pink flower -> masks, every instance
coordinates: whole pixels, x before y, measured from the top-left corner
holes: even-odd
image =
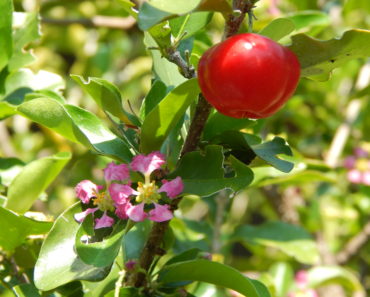
[[[370,186],[370,171],[365,171],[367,172],[363,172],[362,177],[362,183],[368,186]]]
[[[119,217],[117,218],[124,219],[128,219],[127,211],[130,207],[131,205],[129,202],[125,204],[118,204],[116,205],[116,209],[115,214]]]
[[[95,184],[88,180],[82,180],[75,188],[76,196],[85,204],[89,203],[89,202],[92,197],[96,197],[97,193],[102,189],[102,187]]]
[[[344,161],[344,164],[343,164],[345,168],[350,169],[354,168],[356,163],[356,157],[352,156],[348,156]]]
[[[100,218],[96,218],[95,221],[95,227],[93,228],[98,229],[102,228],[111,227],[114,223],[114,219],[110,217],[104,212],[103,216]]]
[[[306,271],[302,270],[301,270],[297,272],[295,276],[295,282],[299,288],[305,288],[307,286],[308,282],[308,275]]]
[[[146,156],[144,155],[138,155],[134,157],[132,163],[131,161],[131,166],[132,170],[141,172],[144,176],[148,176],[149,175],[155,170],[161,168],[161,166],[165,163],[165,159],[164,155],[159,152],[152,152]]]
[[[87,216],[91,213],[93,213],[99,209],[97,208],[89,208],[84,211],[80,213],[76,213],[74,216],[74,218],[77,222],[82,223]]]
[[[162,180],[163,184],[158,191],[159,192],[166,192],[169,198],[174,198],[183,192],[184,185],[182,180],[181,177],[176,177],[174,180],[170,181]]]
[[[116,204],[117,205],[122,205],[127,203],[130,195],[138,195],[139,193],[131,188],[131,187],[127,185],[117,184],[111,184],[109,187],[109,192],[111,196],[111,197]]]
[[[352,169],[347,172],[347,179],[351,182],[357,184],[361,183],[362,181],[362,175],[361,171],[360,171],[356,169]]]
[[[169,220],[173,218],[173,214],[171,210],[169,209],[169,205],[162,205],[155,203],[154,204],[154,210],[153,208],[150,212],[149,210],[149,219],[156,222],[161,222]]]
[[[133,221],[138,222],[143,221],[148,215],[144,210],[145,203],[141,203],[137,205],[130,205],[126,212],[127,216]]]
[[[120,181],[124,181],[129,179],[130,177],[129,173],[129,169],[127,165],[125,164],[121,164],[117,165],[113,162],[110,162],[104,170],[104,174],[106,181],[114,181],[112,180]]]
[[[364,158],[368,157],[368,152],[360,147],[356,147],[354,150],[354,155],[358,158]]]

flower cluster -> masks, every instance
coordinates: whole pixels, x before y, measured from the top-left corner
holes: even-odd
[[[85,204],[92,203],[94,207],[88,208],[84,211],[75,215],[75,219],[79,222],[82,222],[86,216],[99,210],[104,214],[99,218],[95,218],[95,229],[113,226],[115,219],[108,214],[114,212],[119,219],[130,219],[135,222],[142,221],[147,218],[153,221],[160,222],[169,220],[174,216],[168,204],[164,204],[166,200],[175,198],[183,192],[183,183],[181,178],[177,177],[170,181],[164,179],[160,181],[161,186],[158,186],[156,181],[151,179],[151,174],[156,170],[160,169],[165,163],[165,157],[159,152],[153,152],[147,155],[139,155],[135,156],[130,164],[120,164],[110,163],[104,170],[104,175],[106,183],[106,187],[95,184],[88,180],[83,180],[77,185],[75,189],[77,197]],[[134,183],[130,177],[130,171],[136,171],[140,173],[141,180]]]
[[[370,166],[369,153],[360,147],[359,147],[354,149],[354,155],[348,156],[344,161],[344,167],[348,169],[347,175],[347,179],[352,183],[357,184],[362,184],[370,186]]]
[[[317,292],[313,289],[308,287],[308,276],[306,271],[301,270],[296,273],[295,278],[295,282],[296,290],[288,294],[288,297],[318,297],[318,296]]]

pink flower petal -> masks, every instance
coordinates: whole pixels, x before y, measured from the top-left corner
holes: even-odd
[[[157,151],[149,154],[147,156],[143,155],[138,155],[134,157],[132,163],[131,161],[131,166],[132,170],[141,172],[145,175],[150,175],[154,170],[158,169],[165,163],[165,159],[164,155]]]
[[[145,204],[143,203],[141,203],[137,205],[130,205],[127,210],[126,213],[131,220],[137,222],[142,221],[148,216],[146,212],[145,214],[144,208]]]
[[[344,160],[344,164],[343,164],[345,168],[350,169],[354,168],[355,167],[356,159],[354,156],[349,156]]]
[[[366,158],[368,156],[368,152],[360,147],[356,147],[355,149],[354,147],[354,155],[358,158]]]
[[[115,214],[121,219],[128,219],[127,211],[131,205],[130,203],[126,203],[126,204],[119,205],[119,204],[116,205],[116,209]]]
[[[370,186],[370,171],[367,171],[363,173],[362,176],[362,183],[368,186]]]
[[[359,170],[355,169],[354,169],[347,171],[347,179],[351,182],[357,184],[362,183],[362,174]]]
[[[84,211],[80,213],[77,213],[74,215],[74,219],[78,222],[80,223],[84,221],[85,218],[91,213],[93,213],[99,209],[97,208],[89,208]]]
[[[139,192],[136,191],[129,186],[128,185],[116,184],[111,184],[109,187],[109,192],[111,197],[116,204],[121,205],[126,204],[128,201],[129,196],[134,195],[139,195]]]
[[[112,180],[123,181],[128,180],[130,176],[129,173],[129,169],[127,165],[125,164],[121,164],[117,165],[113,162],[110,162],[104,170],[104,174],[106,181],[114,181]]]
[[[301,288],[305,288],[307,286],[308,282],[308,275],[306,271],[302,270],[301,270],[297,272],[295,276],[295,281],[298,287]]]
[[[103,216],[100,218],[95,219],[95,225],[94,229],[98,229],[102,228],[111,227],[114,223],[114,219],[110,217],[104,212]]]
[[[96,192],[97,194],[101,188],[102,187],[98,186],[90,181],[88,180],[84,180],[77,184],[77,185],[75,188],[76,196],[85,204],[89,203],[89,202],[91,198],[96,196]]]
[[[181,177],[176,177],[175,179],[170,181],[162,180],[163,184],[158,191],[159,192],[166,192],[169,198],[174,198],[179,195],[183,191],[184,187],[183,181],[182,181]]]
[[[156,222],[160,222],[167,221],[173,218],[173,214],[171,210],[169,210],[169,205],[162,205],[154,203],[154,207],[156,207],[149,212],[149,219]]]

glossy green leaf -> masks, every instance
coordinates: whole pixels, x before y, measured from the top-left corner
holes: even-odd
[[[291,33],[295,30],[295,24],[290,19],[286,18],[279,18],[275,19],[260,31],[258,34],[268,37],[274,41],[278,41]]]
[[[199,93],[199,87],[196,79],[190,79],[174,89],[147,115],[142,126],[141,135],[141,148],[144,153],[148,153],[155,150],[159,150],[171,130],[183,116],[186,110],[189,106],[196,98]]]
[[[172,35],[176,38],[183,36],[183,39],[189,38],[205,27],[211,20],[212,14],[208,12],[194,12],[196,13],[189,14],[179,17],[171,19],[169,23],[171,29]]]
[[[82,76],[76,75],[70,75],[93,99],[102,110],[106,111],[120,119],[123,122],[127,124],[132,124],[137,126],[141,125],[140,121],[133,115],[125,111],[122,106],[122,100],[120,92],[117,87],[108,81],[100,78],[90,77],[85,81]]]
[[[255,285],[257,281],[253,281],[245,276],[241,273],[233,268],[217,262],[213,262],[208,260],[198,259],[199,260],[194,260],[177,263],[167,266],[160,272],[158,280],[164,284],[186,281],[198,281],[210,283],[237,291],[247,297],[267,297],[271,294],[266,294],[267,290],[261,290],[260,287]]]
[[[80,201],[69,208],[57,218],[51,230],[47,236],[41,248],[34,272],[34,281],[37,288],[44,291],[52,290],[57,287],[75,280],[82,280],[99,281],[106,277],[111,267],[99,268],[85,264],[77,255],[74,247],[76,235],[80,225],[74,219],[74,214],[80,212]]]
[[[347,269],[343,267],[337,266],[316,266],[318,267],[311,268],[308,272],[308,281],[311,287],[317,287],[324,286],[330,284],[340,284],[352,292],[360,292],[364,295],[364,289],[357,277],[354,273]]]
[[[83,236],[87,236],[90,237],[94,236],[94,230],[93,228],[94,222],[91,215],[84,220],[77,232],[75,244],[77,255],[87,264],[92,265],[96,267],[105,267],[111,265],[114,261],[118,254],[121,244],[124,233],[125,222],[121,220],[120,222],[116,224],[113,231],[111,235],[101,241],[97,242],[87,243],[82,240]]]
[[[71,141],[80,143],[88,147],[101,154],[126,162],[130,162],[132,155],[126,143],[120,139],[104,126],[102,121],[98,117],[91,113],[78,107],[66,104],[61,104],[53,99],[45,98],[38,98],[21,104],[17,109],[18,113],[38,123],[47,127],[60,134]]]
[[[17,297],[41,297],[40,293],[38,291],[34,286],[33,284],[21,284],[12,288],[13,290],[13,291]]]
[[[20,160],[16,158],[0,158],[0,184],[1,184],[7,187],[11,184],[12,180],[18,175],[24,166],[26,164]]]
[[[302,228],[298,226],[289,224],[282,222],[269,222],[256,227],[248,225],[241,226],[236,229],[232,240],[240,241],[244,243],[261,245],[263,246],[276,248],[286,254],[294,257],[299,262],[307,264],[315,264],[319,259],[319,253],[315,242],[309,234]]]
[[[250,127],[256,123],[256,120],[244,119],[238,119],[226,116],[218,112],[214,112],[209,118],[206,124],[205,128],[203,132],[203,137],[205,140],[209,140],[214,137],[221,134],[226,131],[231,130],[239,130],[244,129]]]
[[[294,164],[288,161],[278,158],[277,155],[283,154],[288,156],[292,156],[292,152],[290,148],[286,143],[284,139],[279,137],[274,137],[274,139],[270,141],[255,145],[250,145],[255,154],[268,163],[279,170],[286,173],[290,172],[294,168]]]
[[[6,251],[13,252],[15,248],[22,244],[28,236],[33,235],[37,235],[46,234],[50,229],[53,223],[47,222],[36,221],[31,219],[15,213],[7,209],[0,207],[0,247]]]
[[[23,50],[27,45],[31,42],[39,38],[40,36],[39,25],[39,21],[38,14],[34,12],[22,13],[24,12],[13,12],[13,26],[15,29],[13,35],[13,53],[8,63],[9,71],[13,71],[29,64],[34,61],[34,57],[31,52]]]
[[[368,45],[370,41],[370,31],[366,30],[355,29],[353,30],[346,31],[340,39],[333,39],[325,41],[316,40],[304,34],[300,34],[292,36],[292,45],[288,47],[297,55],[301,66],[301,76],[319,80],[327,80],[332,70],[340,66],[346,62],[353,59],[370,57],[370,53],[368,49]]]
[[[162,81],[158,80],[156,80],[153,84],[150,90],[144,99],[140,108],[140,115],[141,119],[145,119],[145,118],[149,113],[152,109],[153,110],[166,95],[168,90],[166,86]]]
[[[34,202],[57,176],[71,158],[71,154],[67,152],[57,153],[57,154],[34,161],[26,165],[22,170],[15,178],[10,185],[8,189],[8,199],[6,205],[7,208],[16,212],[21,213],[28,211]]]
[[[193,152],[187,154],[181,159],[177,169],[172,174],[172,176],[181,176],[184,183],[184,193],[202,196],[208,196],[221,190],[228,188],[237,191],[243,189],[250,184],[253,179],[252,171],[244,164],[233,157],[230,157],[230,165],[235,171],[235,176],[225,178],[223,166],[224,164],[224,158],[221,146],[211,145],[206,147],[205,153]]]
[[[186,79],[180,73],[178,68],[175,64],[170,62],[165,58],[164,58],[159,50],[154,49],[150,51],[153,61],[153,69],[154,73],[158,79],[162,81],[168,88],[173,88],[177,86],[186,81]],[[144,42],[147,47],[154,47],[154,48],[159,46],[150,34],[148,32],[144,33],[145,37]]]
[[[2,14],[0,20],[0,71],[6,66],[12,54],[12,17],[13,5],[11,0],[2,0],[0,3],[0,10]]]

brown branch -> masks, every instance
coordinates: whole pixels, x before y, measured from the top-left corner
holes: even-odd
[[[234,0],[233,3],[233,13],[232,15],[231,13],[226,21],[226,25],[224,33],[224,39],[228,38],[238,33],[240,27],[245,18],[246,14],[248,14],[250,19],[249,26],[249,30],[251,30],[252,21],[253,15],[252,11],[255,6],[254,4],[259,0]]]
[[[79,24],[86,27],[104,27],[112,29],[117,29],[124,30],[129,29],[135,25],[136,21],[132,16],[123,18],[123,17],[98,16],[97,16],[95,16],[90,19],[55,19],[43,17],[41,18],[41,22],[46,24],[55,25],[66,26],[74,24]]]

